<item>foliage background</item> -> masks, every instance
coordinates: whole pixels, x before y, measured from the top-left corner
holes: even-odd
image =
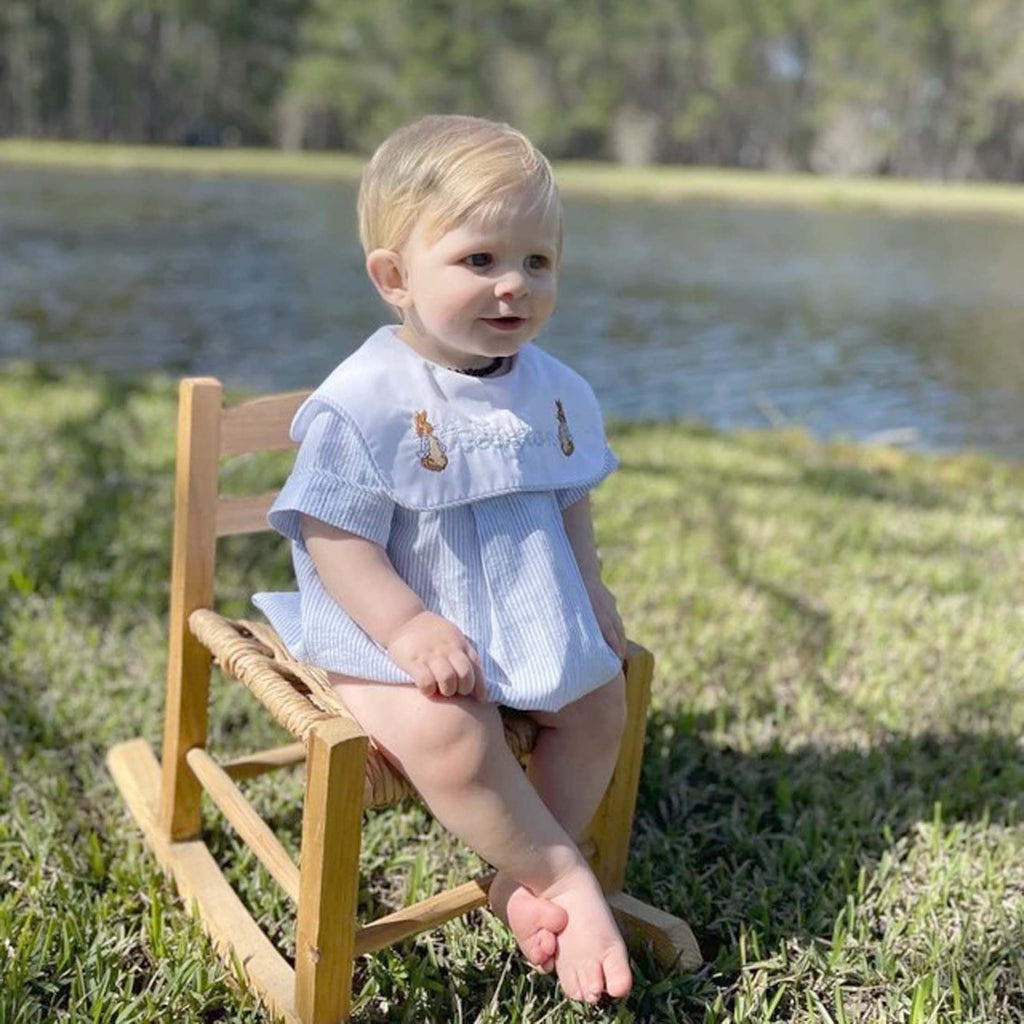
[[[676,162],[834,173],[1015,180],[1024,179],[1024,7],[1016,0],[569,0],[219,0],[6,0],[0,9],[0,134],[102,141],[368,149],[398,124],[425,112],[458,111],[507,119],[526,130],[552,157],[608,158],[627,163]]]

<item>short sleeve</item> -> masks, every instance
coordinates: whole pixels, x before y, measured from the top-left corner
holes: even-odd
[[[385,546],[390,534],[394,503],[384,486],[362,438],[351,424],[337,413],[325,410],[312,420],[302,441],[293,469],[268,514],[268,521],[275,530],[295,541],[301,540],[301,515],[307,515]]]
[[[619,461],[610,447],[606,443],[602,470],[598,476],[584,484],[562,489],[556,490],[555,494],[559,509],[564,510],[582,499],[617,468]]]

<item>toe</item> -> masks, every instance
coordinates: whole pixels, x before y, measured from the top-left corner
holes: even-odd
[[[597,1002],[603,994],[605,988],[603,971],[600,963],[596,961],[588,961],[579,967],[577,971],[580,982],[580,986],[583,998],[590,1002]]]
[[[541,959],[545,960],[553,958],[557,950],[557,939],[551,931],[543,930],[536,933],[534,950],[538,953]]]
[[[551,957],[554,951],[546,948],[546,944],[543,940],[545,935],[551,933],[539,932],[526,939],[521,945],[522,950],[528,961],[534,965],[539,965]]]
[[[609,995],[615,998],[621,998],[628,994],[632,985],[632,976],[627,957],[624,951],[616,951],[605,958],[603,967],[605,986]]]
[[[522,944],[521,948],[528,961],[533,965],[538,966],[549,961],[553,961],[558,949],[558,942],[556,936],[549,931],[543,929],[538,931]]]
[[[537,907],[537,922],[539,927],[546,929],[552,933],[557,934],[565,929],[568,923],[568,913],[564,908],[548,900],[539,899]]]
[[[582,1000],[584,996],[576,971],[559,968],[556,961],[556,968],[560,984],[567,997],[574,1000]]]

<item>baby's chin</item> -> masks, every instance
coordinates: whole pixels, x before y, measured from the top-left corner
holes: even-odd
[[[539,324],[528,318],[509,318],[496,318],[495,320],[481,319],[478,336],[486,337],[486,341],[482,347],[490,357],[515,355],[527,342],[533,341],[539,331]]]

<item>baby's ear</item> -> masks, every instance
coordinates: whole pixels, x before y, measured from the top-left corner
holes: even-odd
[[[385,303],[399,309],[406,309],[411,301],[406,283],[402,255],[397,250],[375,249],[368,254],[366,260],[367,273]]]

